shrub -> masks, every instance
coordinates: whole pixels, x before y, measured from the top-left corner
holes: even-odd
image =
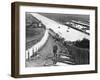
[[[74,43],[75,46],[82,48],[89,48],[89,40],[85,38],[83,40],[79,40],[75,42]]]

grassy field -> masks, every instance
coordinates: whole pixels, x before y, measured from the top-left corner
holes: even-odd
[[[33,45],[40,41],[43,36],[44,36],[45,30],[44,28],[40,28],[37,24],[39,23],[39,19],[38,21],[35,17],[28,13],[26,13],[26,50],[31,47],[33,46],[31,45]]]

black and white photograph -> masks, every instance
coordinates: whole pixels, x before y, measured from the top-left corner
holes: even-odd
[[[90,60],[89,53],[90,55],[90,48],[89,50],[90,42],[90,15],[78,14],[66,14],[48,13],[41,13],[27,12],[25,13],[26,21],[26,57],[25,61],[26,67],[35,67],[52,66],[65,66],[67,67],[69,65],[88,65]]]
[[[31,77],[46,76],[65,75],[74,74],[93,73],[97,73],[97,23],[97,7],[89,6],[68,5],[66,5],[48,4],[32,3],[23,3],[15,2],[12,7],[12,12],[13,16],[12,21],[12,49],[12,75],[16,77]]]

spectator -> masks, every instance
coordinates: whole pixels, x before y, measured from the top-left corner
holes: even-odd
[[[56,64],[57,62],[57,52],[58,48],[57,45],[54,45],[53,48],[54,57],[53,60],[53,64]]]

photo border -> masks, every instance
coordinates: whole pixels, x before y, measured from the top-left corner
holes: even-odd
[[[97,29],[98,31],[97,27],[97,23],[98,25],[97,20],[97,13],[98,11],[96,6],[89,6],[73,5],[69,5],[55,4],[37,3],[21,2],[13,2],[11,5],[11,17],[12,15],[11,20],[11,76],[17,78],[33,77],[48,76],[52,76],[65,75],[80,74],[93,73],[97,73],[98,69],[97,71],[97,65],[98,67],[97,62],[97,55],[98,57],[97,52],[97,38],[98,40],[97,35]],[[86,71],[82,71],[68,72],[61,72],[57,73],[59,72],[55,73],[57,72],[53,73],[49,73],[35,74],[25,74],[21,75],[19,74],[20,70],[20,69],[19,65],[20,67],[19,61],[20,63],[19,49],[20,51],[19,47],[20,43],[19,45],[20,40],[19,37],[20,34],[19,25],[20,24],[19,17],[20,16],[19,12],[20,14],[19,10],[20,6],[32,6],[47,7],[51,7],[66,8],[80,9],[84,9],[93,10],[95,11],[95,70]]]

